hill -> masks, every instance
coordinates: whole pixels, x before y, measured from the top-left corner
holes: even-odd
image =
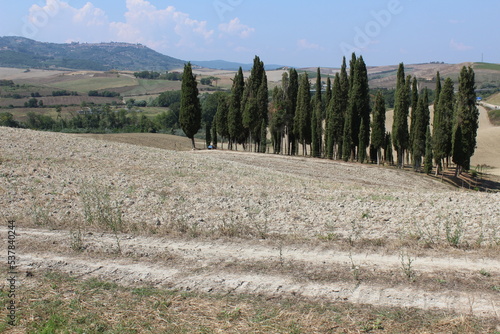
[[[9,236],[7,220],[16,227],[22,258],[17,269],[22,276],[23,312],[16,325],[20,332],[41,332],[44,327],[53,332],[69,329],[75,332],[94,332],[97,325],[106,330],[129,328],[141,333],[145,323],[156,332],[200,332],[198,323],[202,323],[206,332],[295,332],[312,333],[351,332],[424,333],[493,333],[497,330],[500,281],[499,240],[499,194],[458,190],[425,176],[400,170],[318,159],[219,150],[175,151],[157,147],[147,147],[74,135],[5,128],[0,128],[0,204],[5,222],[0,231]],[[172,137],[158,134],[148,136],[150,140],[167,143]],[[10,302],[5,292],[0,298],[3,303]],[[137,309],[150,309],[147,315]]]
[[[139,71],[146,70],[163,71],[183,67],[184,61],[161,54],[143,45],[123,43],[79,43],[61,44],[40,42],[21,37],[0,37],[0,67],[33,68],[60,68],[69,69],[103,71],[115,69],[120,70]]]
[[[213,60],[211,61],[191,61],[192,64],[202,67],[212,69],[223,70],[234,71],[238,71],[239,67],[241,67],[243,71],[251,71],[253,64],[250,63],[246,64],[234,62],[230,62],[222,60]],[[269,71],[285,67],[282,65],[270,64],[266,65],[265,63],[265,71]]]

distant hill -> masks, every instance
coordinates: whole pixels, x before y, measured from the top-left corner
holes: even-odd
[[[33,68],[59,68],[79,70],[88,70],[103,71],[115,69],[120,70],[140,71],[144,70],[155,71],[164,71],[183,67],[185,62],[159,53],[145,46],[139,44],[117,43],[100,43],[96,44],[86,43],[78,43],[62,44],[38,42],[33,40],[21,37],[0,37],[0,67]]]
[[[248,71],[252,69],[253,64],[246,64],[234,62],[230,62],[222,60],[213,60],[211,61],[191,61],[192,64],[195,65],[206,68],[222,70],[237,71],[241,66],[243,71]],[[264,65],[266,71],[275,70],[284,67],[283,65],[270,64],[268,65]]]

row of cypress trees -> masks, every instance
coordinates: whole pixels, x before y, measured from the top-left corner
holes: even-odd
[[[271,135],[274,154],[297,155],[301,146],[303,155],[364,162],[371,160],[392,162],[392,149],[396,151],[398,167],[403,168],[405,159],[412,162],[414,170],[421,171],[423,162],[425,172],[431,173],[434,161],[437,167],[436,173],[443,168],[444,162],[448,166],[450,156],[457,167],[457,171],[470,169],[470,159],[475,150],[478,121],[478,111],[475,105],[474,74],[473,69],[464,67],[460,73],[458,92],[455,97],[452,79],[447,78],[442,88],[439,72],[437,73],[432,132],[429,105],[429,95],[426,88],[419,93],[417,77],[405,76],[404,64],[400,64],[398,69],[392,132],[385,131],[386,109],[384,96],[379,92],[371,109],[367,69],[362,56],[358,57],[353,53],[350,62],[348,75],[345,56],[340,70],[332,79],[328,76],[324,91],[319,67],[316,76],[316,83],[313,90],[307,72],[300,74],[293,68],[283,74],[281,86],[273,88],[270,104],[266,73],[263,62],[256,55],[250,75],[246,81],[241,67],[234,77],[230,95],[220,94],[216,113],[211,129],[207,127],[207,132],[216,145],[218,135],[227,139],[229,149],[237,149],[238,143],[248,150],[265,153],[268,130]],[[189,63],[185,66],[182,88],[181,108],[179,122],[186,135],[194,141],[194,136],[201,126],[198,95],[196,80]]]

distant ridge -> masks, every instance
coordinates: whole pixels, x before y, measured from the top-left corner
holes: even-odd
[[[206,68],[222,70],[237,71],[241,66],[243,71],[248,71],[252,69],[253,64],[246,64],[221,60],[213,60],[211,61],[191,61],[192,64],[195,65]],[[265,70],[268,71],[275,70],[284,67],[283,65],[270,64],[268,65],[265,64]]]
[[[154,71],[165,71],[183,67],[185,61],[161,54],[141,44],[118,43],[114,42],[108,43],[77,43],[63,44],[39,42],[22,37],[0,37],[0,67],[33,68],[59,68],[77,70],[88,70],[103,71],[115,69],[120,70],[141,71],[145,70]]]

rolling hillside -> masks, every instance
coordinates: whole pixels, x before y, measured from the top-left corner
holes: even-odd
[[[117,43],[101,43],[97,44],[83,43],[60,44],[39,42],[21,37],[0,37],[0,67],[35,68],[56,68],[103,71],[114,69],[136,71],[148,70],[163,71],[184,66],[184,61],[161,54],[145,46],[139,44]]]

